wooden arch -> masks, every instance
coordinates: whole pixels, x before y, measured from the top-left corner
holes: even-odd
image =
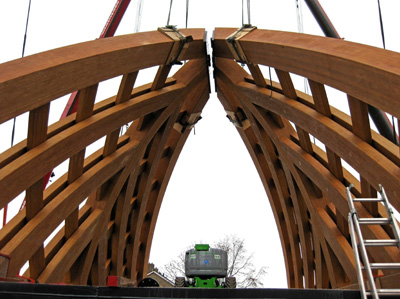
[[[193,38],[179,59],[189,61],[169,78],[170,62],[180,51],[179,41],[156,31],[104,39],[67,47],[35,55],[0,65],[0,124],[29,111],[27,139],[0,154],[0,202],[3,207],[26,190],[26,207],[0,230],[0,253],[10,256],[9,276],[15,276],[28,260],[27,275],[43,283],[58,282],[104,285],[107,275],[116,275],[138,280],[145,276],[156,220],[166,187],[181,150],[209,97],[209,83],[204,30],[188,29],[180,32]],[[213,42],[215,79],[218,97],[245,143],[257,168],[274,212],[284,251],[289,287],[302,288],[339,288],[356,283],[356,275],[346,219],[348,211],[344,187],[353,182],[356,196],[371,196],[382,182],[394,207],[400,211],[400,169],[399,148],[370,129],[366,106],[371,105],[400,118],[400,54],[338,40],[290,33],[254,30],[235,42],[251,73],[246,73],[234,60],[235,56],[226,39],[235,29],[216,29]],[[47,126],[50,102],[76,90],[80,90],[80,99],[76,113],[52,125]],[[347,93],[351,112],[347,115],[331,107],[324,88],[325,84]],[[117,96],[95,103],[98,82],[121,75],[122,79]],[[69,171],[43,191],[43,177],[68,158]],[[152,84],[133,88],[139,70],[154,66],[160,66]],[[372,258],[389,262],[400,260],[400,252],[393,247],[386,250],[371,250]],[[294,90],[290,72],[308,78],[313,96]],[[280,83],[264,80],[259,64],[275,68]],[[379,205],[359,206],[362,216],[384,214]],[[86,147],[105,136],[104,148],[86,157]],[[388,237],[385,227],[369,227],[365,232],[368,236]],[[341,166],[343,159],[360,175],[360,180]],[[384,281],[397,280],[395,271],[386,271]],[[130,122],[128,132],[119,137],[120,128]],[[310,136],[317,138],[325,147],[312,144]],[[51,233],[63,222],[62,230],[50,237]]]
[[[350,241],[347,220],[349,210],[344,188],[351,183],[355,186],[354,195],[358,197],[376,197],[376,191],[380,183],[384,185],[395,208],[400,209],[400,171],[399,148],[372,130],[369,123],[367,103],[399,118],[400,72],[400,54],[340,40],[283,32],[250,29],[251,33],[241,32],[236,39],[235,49],[229,46],[225,39],[235,31],[231,29],[216,29],[214,37],[214,54],[218,96],[231,119],[235,122],[259,172],[270,201],[281,238],[286,264],[288,284],[292,288],[339,288],[357,283],[353,253]],[[330,106],[325,88],[326,84],[347,94],[351,115],[347,115]],[[374,260],[392,262],[400,260],[400,252],[397,248],[379,249],[374,248],[369,251]],[[358,207],[361,217],[385,217],[382,205],[372,204]],[[291,73],[307,78],[313,96],[296,91],[291,78]],[[384,226],[368,226],[363,234],[368,238],[389,238]],[[264,79],[259,64],[274,68],[280,83],[274,83]],[[383,283],[395,282],[399,287],[398,278],[393,271],[387,271]],[[236,57],[247,64],[250,74],[246,73],[232,58]],[[342,166],[344,160],[355,170],[351,173]],[[316,145],[311,142],[313,136],[319,141]],[[353,176],[359,174],[359,179]]]

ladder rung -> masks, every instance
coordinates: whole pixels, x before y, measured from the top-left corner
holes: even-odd
[[[353,202],[380,202],[385,201],[381,198],[353,198]]]
[[[388,270],[389,269],[400,269],[400,263],[370,263],[370,266],[371,270],[375,270],[384,269]]]
[[[396,295],[400,294],[400,289],[377,289],[377,293],[387,295]]]
[[[360,218],[358,220],[360,224],[369,225],[380,225],[389,224],[391,223],[391,219],[389,218]]]
[[[400,290],[398,289],[377,289],[377,294],[381,296],[382,297],[387,297],[396,296],[400,294]],[[367,291],[364,293],[368,296],[372,296],[372,292],[368,291]]]
[[[364,240],[364,245],[367,246],[398,246],[400,242],[394,239],[389,239],[387,240]]]

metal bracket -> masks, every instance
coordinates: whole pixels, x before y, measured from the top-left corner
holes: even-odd
[[[240,45],[239,40],[255,29],[257,29],[257,27],[249,24],[245,24],[228,37],[226,39],[229,48],[234,57],[235,60],[241,63],[249,63],[249,62],[241,46]]]
[[[165,63],[165,65],[177,64],[183,64],[179,61],[181,61],[184,54],[189,45],[189,43],[193,41],[193,37],[191,36],[186,36],[184,35],[176,29],[176,26],[168,26],[164,27],[159,27],[157,30],[173,40],[174,42],[173,46],[169,55]]]
[[[201,114],[201,112],[189,114],[185,111],[180,118],[179,121],[174,124],[174,129],[178,131],[179,133],[183,133],[186,129],[191,129],[202,119]]]
[[[237,112],[229,111],[226,110],[227,116],[227,117],[233,124],[235,126],[238,128],[242,128],[244,130],[251,126],[250,123],[250,122],[246,117],[243,111],[239,108]]]

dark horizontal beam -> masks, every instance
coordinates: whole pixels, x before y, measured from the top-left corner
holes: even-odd
[[[0,295],[10,299],[17,298],[43,298],[49,296],[52,298],[64,298],[68,297],[75,298],[172,298],[268,298],[307,299],[327,298],[336,299],[354,299],[359,298],[359,290],[321,290],[283,289],[207,289],[185,288],[136,288],[124,287],[120,288],[104,287],[80,286],[32,284],[18,283],[0,283]]]

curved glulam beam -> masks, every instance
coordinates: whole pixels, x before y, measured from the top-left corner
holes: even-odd
[[[114,77],[165,63],[173,47],[174,41],[157,31],[152,31],[97,40],[69,46],[33,55],[1,64],[0,81],[0,123],[26,112],[39,107],[59,97]],[[204,57],[204,29],[184,29],[180,31],[186,35],[192,35],[193,41],[183,55],[182,60],[189,60]]]
[[[400,58],[398,53],[360,44],[351,43],[344,40],[327,38],[303,34],[266,30],[254,30],[239,40],[240,44],[246,56],[251,63],[264,65],[273,67],[277,69],[297,74],[317,82],[331,86],[384,111],[388,112],[398,118],[400,117],[400,108],[397,104],[397,96],[400,92]],[[216,28],[214,36],[214,56],[233,59],[225,39],[236,30],[229,28]]]
[[[136,247],[146,248],[142,244],[150,242],[145,253],[150,251],[152,233],[148,231],[126,238],[134,226],[141,232],[154,204],[148,204],[153,193],[158,165],[168,165],[168,147],[177,146],[169,141],[177,123],[180,133],[188,134],[190,127],[182,116],[189,112],[186,107],[201,99],[200,112],[208,98],[209,88],[204,39],[205,33],[202,29],[181,30],[184,35],[192,35],[193,41],[187,46],[182,59],[191,60],[176,73],[176,78],[166,79],[171,66],[163,66],[173,50],[175,42],[159,32],[151,32],[108,39],[105,43],[98,40],[42,53],[1,65],[0,87],[1,93],[1,122],[28,111],[31,119],[28,128],[28,140],[24,141],[0,155],[0,184],[5,190],[0,201],[2,207],[23,191],[27,189],[27,207],[15,216],[0,232],[1,252],[10,256],[9,276],[16,275],[28,259],[30,267],[25,274],[43,282],[66,282],[104,285],[108,274],[115,273],[121,276],[131,277],[127,270],[133,263],[138,265],[132,271],[139,280],[147,268],[146,254],[132,255],[134,248],[128,246],[131,241]],[[47,128],[48,106],[51,101],[74,90],[82,90],[77,113]],[[98,82],[123,74],[118,95],[94,105]],[[153,83],[132,89],[139,69],[159,65],[163,71],[162,77],[156,76],[157,88],[153,88]],[[41,177],[69,158],[69,171],[43,191]],[[145,187],[140,210],[142,214],[135,223],[129,222],[129,217],[136,212],[135,191]],[[85,150],[92,143],[100,140],[105,135],[104,147],[85,159]],[[45,247],[45,241],[65,219],[65,225]],[[125,136],[118,137],[120,128],[133,122]],[[148,152],[155,152],[158,158],[150,160],[148,156]],[[168,173],[161,176],[167,182],[171,173],[171,168]],[[145,180],[145,172],[153,168],[150,176]],[[127,263],[128,255],[135,260]],[[112,244],[112,248],[107,249],[108,244]]]
[[[146,94],[130,101],[113,107],[97,114],[64,131],[49,139],[33,150],[27,152],[26,154],[10,163],[0,170],[0,186],[5,188],[0,204],[3,206],[23,191],[40,177],[43,176],[64,161],[81,150],[107,134],[109,132],[121,127],[133,119],[141,117],[151,112],[164,108],[175,100],[175,98],[182,90],[183,86],[175,85],[172,87],[166,87],[160,95],[160,93],[153,97],[153,94]],[[172,91],[167,96],[166,95],[168,91]],[[18,180],[23,176],[23,181]],[[34,169],[36,172],[28,171]]]
[[[146,215],[145,220],[147,222],[146,226],[143,226],[139,234],[141,238],[141,247],[144,264],[136,268],[135,276],[138,277],[147,273],[142,271],[147,268],[153,236],[158,214],[160,209],[163,197],[176,162],[190,132],[189,128],[182,128],[178,127],[177,129],[172,130],[166,141],[165,146],[168,154],[163,157],[159,164],[154,174],[154,178],[158,183],[158,188],[149,197],[145,211]],[[194,62],[193,60],[189,66],[193,75],[197,73],[203,74],[202,78],[197,85],[192,87],[192,91],[186,95],[185,100],[182,105],[180,113],[189,116],[185,125],[189,125],[189,127],[197,121],[209,97],[209,84],[208,79],[205,75],[208,71],[205,61]],[[179,71],[173,76],[178,80],[186,81],[189,74]]]
[[[383,184],[394,207],[400,210],[399,149],[371,130],[365,108],[367,103],[399,117],[398,101],[400,91],[397,87],[393,88],[388,82],[400,82],[400,69],[391,62],[400,60],[400,54],[343,41],[304,35],[255,29],[237,41],[246,58],[251,75],[247,74],[234,60],[226,39],[234,30],[225,28],[215,30],[214,41],[215,71],[218,95],[230,117],[240,121],[236,124],[256,166],[260,165],[261,155],[267,163],[266,167],[257,167],[262,178],[269,177],[268,181],[262,180],[272,206],[280,234],[286,264],[289,287],[302,287],[335,288],[355,284],[357,279],[346,218],[349,211],[344,188],[350,183],[355,184],[354,194],[359,197],[373,197],[379,184]],[[351,115],[348,116],[331,107],[324,87],[325,83],[348,94]],[[373,261],[390,262],[400,261],[400,253],[395,248],[373,249],[368,250]],[[289,73],[294,73],[305,77],[309,80],[313,97],[295,90]],[[384,216],[383,207],[357,204],[360,217]],[[364,229],[365,238],[389,238],[384,226],[371,226]],[[275,68],[280,84],[263,79],[258,63]],[[360,175],[360,182],[342,166],[341,159],[346,160]],[[253,154],[254,145],[245,137],[244,132],[251,132],[256,138],[258,156]],[[269,195],[276,187],[282,213],[276,209],[277,198]],[[384,271],[387,276],[383,281],[395,280],[396,271]],[[321,148],[311,143],[311,136],[317,138],[326,148]],[[297,253],[301,247],[301,256]],[[295,223],[296,231],[291,223]]]
[[[277,179],[276,168],[269,165],[277,164],[276,160],[272,161],[272,157],[268,155],[264,155],[260,147],[260,142],[251,126],[244,127],[240,126],[238,131],[244,141],[259,172],[264,184],[268,186],[266,189],[276,221],[281,240],[287,271],[287,279],[290,285],[295,285],[295,280],[299,286],[299,264],[295,262],[300,260],[295,258],[298,251],[292,246],[297,246],[293,240],[292,221],[286,221],[288,213],[286,209],[286,205],[282,198],[282,193],[279,187],[279,180],[276,184]],[[237,111],[241,105],[237,94],[228,81],[226,86],[224,79],[219,71],[220,62],[217,58],[215,68],[216,66],[217,83],[218,87],[217,92],[220,100],[226,111]],[[244,75],[244,71],[238,69],[233,71],[230,67],[227,72],[237,80],[240,78],[240,74]]]
[[[194,37],[183,57],[187,62],[172,78],[166,79],[172,66],[165,64],[174,47],[174,41],[159,32],[149,32],[84,43],[35,55],[0,65],[0,124],[27,111],[30,115],[27,139],[0,154],[0,205],[5,205],[26,189],[28,205],[0,231],[0,252],[11,256],[9,274],[14,276],[29,259],[29,267],[25,274],[46,283],[57,282],[104,285],[109,274],[139,280],[145,276],[156,222],[164,194],[176,162],[193,125],[197,122],[210,93],[203,29],[187,29],[180,32]],[[370,129],[365,107],[369,104],[399,117],[399,54],[343,41],[291,33],[255,30],[240,39],[239,43],[249,62],[250,76],[234,60],[225,40],[235,29],[216,29],[214,37],[215,73],[218,96],[228,115],[235,124],[256,166],[272,207],[283,249],[289,287],[302,288],[337,288],[352,285],[357,281],[347,222],[348,208],[345,195],[345,186],[352,182],[354,196],[372,197],[380,182],[384,186],[393,205],[399,210],[400,162],[398,148]],[[78,89],[83,94],[76,113],[47,128],[48,108],[52,100]],[[99,81],[123,75],[117,96],[94,104]],[[324,84],[348,93],[350,116],[330,107]],[[42,192],[42,177],[66,159],[70,159],[68,172]],[[138,73],[141,69],[158,65],[159,70],[153,83],[133,88]],[[381,262],[394,262],[400,259],[398,249],[369,250],[372,259]],[[313,96],[309,96],[294,89],[290,73],[302,75],[309,80]],[[385,216],[381,206],[356,204],[361,217]],[[390,233],[384,226],[366,227],[364,233],[367,238],[388,238]],[[274,67],[280,83],[266,81],[258,64]],[[85,158],[86,147],[105,136],[104,147]],[[381,282],[398,281],[397,271],[385,271]],[[360,174],[360,180],[341,166],[344,159]],[[45,241],[63,220],[66,225],[45,245]],[[119,129],[127,123],[131,123],[126,133],[119,137]],[[325,147],[319,147],[310,141],[315,136]]]

